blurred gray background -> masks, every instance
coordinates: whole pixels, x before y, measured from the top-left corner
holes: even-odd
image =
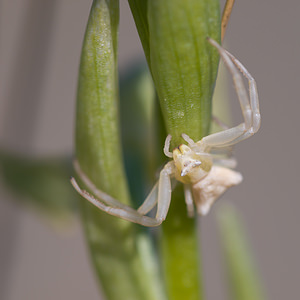
[[[229,191],[225,197],[236,205],[243,217],[261,276],[269,299],[276,300],[299,298],[300,268],[299,214],[300,210],[299,188],[300,184],[299,135],[300,38],[300,3],[296,0],[254,0],[250,1],[236,1],[225,40],[228,49],[240,59],[257,80],[262,111],[262,127],[258,134],[237,146],[235,151],[239,164],[237,169],[243,173],[245,180],[241,185]],[[1,145],[20,152],[43,155],[71,153],[73,148],[73,135],[75,99],[78,66],[82,40],[91,2],[86,0],[2,0],[0,5],[0,133]],[[59,299],[100,299],[99,291],[90,266],[80,223],[76,220],[61,233],[32,211],[21,207],[14,202],[10,193],[0,184],[1,191],[0,212],[0,299],[6,300]],[[225,300],[220,248],[214,212],[201,221],[203,252],[208,300]],[[139,41],[126,0],[121,0],[120,41],[120,70],[124,69],[143,55]],[[234,118],[240,121],[240,112],[237,102],[232,101]]]

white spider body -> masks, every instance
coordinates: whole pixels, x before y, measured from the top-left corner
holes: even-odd
[[[81,169],[79,163],[75,160],[74,165],[76,172],[87,187],[95,196],[80,188],[73,177],[71,182],[78,193],[100,209],[112,215],[117,216],[126,220],[146,226],[159,226],[165,219],[169,209],[172,189],[171,184],[171,179],[174,178],[178,181],[184,184],[185,199],[189,216],[194,216],[194,205],[196,205],[197,212],[202,215],[207,214],[215,200],[231,186],[239,184],[242,180],[242,175],[234,170],[236,163],[234,159],[227,157],[220,159],[211,150],[226,150],[233,145],[243,140],[248,138],[258,131],[260,124],[259,104],[255,80],[243,65],[233,56],[212,39],[208,39],[209,43],[217,49],[226,66],[232,75],[235,88],[241,107],[244,122],[232,128],[227,128],[222,131],[205,136],[199,141],[195,143],[190,137],[183,133],[182,137],[189,145],[183,144],[177,147],[171,153],[169,150],[170,146],[171,136],[168,135],[165,142],[164,151],[165,155],[173,160],[166,164],[160,173],[159,179],[141,206],[136,210],[128,206],[121,203],[107,194],[98,189]],[[249,97],[242,78],[241,73],[245,76],[249,84]],[[150,217],[146,215],[157,205],[156,217]]]
[[[174,171],[174,175],[177,180],[185,184],[185,196],[189,214],[192,218],[194,214],[193,201],[196,206],[199,215],[206,215],[209,211],[213,203],[231,186],[239,184],[242,180],[242,175],[239,173],[228,168],[213,165],[213,159],[211,155],[205,152],[201,153],[196,151],[203,148],[201,141],[200,141],[190,146],[183,144],[173,150]],[[191,195],[190,190],[192,193],[192,199],[188,199]]]

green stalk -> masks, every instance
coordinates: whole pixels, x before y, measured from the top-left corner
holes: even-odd
[[[165,277],[166,287],[169,299],[172,300],[182,299],[189,300],[195,300],[204,299],[201,272],[199,271],[200,263],[200,252],[198,246],[196,224],[195,219],[187,217],[185,201],[184,201],[182,185],[180,185],[173,191],[172,202],[166,221],[162,224],[162,234],[160,238],[162,261]]]
[[[122,158],[119,127],[118,102],[117,57],[117,41],[119,5],[118,1],[94,0],[88,22],[82,52],[79,76],[77,105],[76,128],[76,156],[83,170],[99,189],[114,197],[123,203],[130,204],[130,200]],[[138,230],[138,226],[104,213],[92,205],[87,200],[81,199],[81,210],[87,239],[95,269],[97,275],[107,299],[116,300],[136,300],[147,299],[152,300],[163,299],[155,269],[156,263],[152,254],[152,249],[148,236]]]
[[[131,8],[159,98],[167,133],[172,134],[172,148],[180,145],[183,141],[180,136],[184,132],[196,141],[200,140],[203,136],[208,134],[211,116],[211,103],[218,66],[218,53],[206,42],[206,37],[209,36],[218,41],[220,40],[220,5],[218,0],[153,0],[149,1],[141,0],[129,0]],[[181,185],[173,193],[170,209],[166,220],[163,224],[160,239],[162,261],[168,296],[170,300],[183,299],[187,300],[194,299],[203,299],[202,287],[198,268],[200,264],[197,242],[196,220],[188,219]]]

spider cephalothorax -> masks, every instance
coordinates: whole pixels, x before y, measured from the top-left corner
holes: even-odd
[[[203,153],[197,153],[188,146],[183,144],[173,150],[173,157],[175,168],[175,178],[179,181],[186,184],[193,184],[199,181],[205,177],[210,171],[213,164],[212,158],[209,154]]]

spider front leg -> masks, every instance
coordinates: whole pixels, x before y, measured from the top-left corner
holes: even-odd
[[[101,210],[109,214],[116,216],[134,223],[137,223],[141,225],[151,227],[160,225],[166,217],[169,208],[171,197],[171,182],[170,178],[173,174],[173,167],[171,163],[168,163],[161,172],[159,180],[150,193],[138,211],[127,205],[123,204],[109,195],[99,190],[83,171],[81,169],[78,161],[74,161],[74,165],[76,172],[84,183],[93,193],[96,197],[90,194],[86,191],[80,188],[78,184],[74,178],[71,178],[71,182],[76,191],[83,197]],[[150,211],[157,203],[157,210],[155,218],[150,217],[143,215]]]
[[[157,210],[155,219],[163,221],[166,217],[170,205],[172,188],[171,185],[171,178],[174,174],[174,164],[171,160],[171,162],[167,163],[163,169],[160,173],[159,179],[151,192],[156,188],[156,193],[157,197],[148,197],[144,202],[138,209],[138,213],[145,215],[153,209],[157,203]]]
[[[260,117],[258,97],[256,84],[254,79],[247,70],[233,55],[229,53],[216,42],[208,37],[209,43],[213,45],[219,52],[226,66],[232,75],[234,84],[241,108],[244,120],[244,122],[238,126],[215,133],[203,138],[200,142],[209,147],[226,147],[237,143],[249,137],[259,130],[260,124]],[[248,98],[247,91],[244,85],[242,77],[239,71],[239,69],[248,80],[249,84],[249,89],[250,103]]]

